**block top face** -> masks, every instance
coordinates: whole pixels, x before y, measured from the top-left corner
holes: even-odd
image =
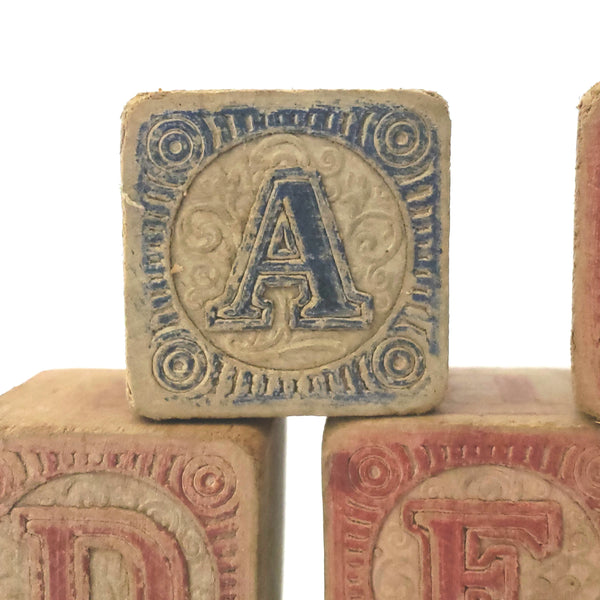
[[[327,420],[324,445],[331,450],[339,443],[342,447],[350,436],[365,437],[382,435],[389,430],[389,436],[396,436],[399,432],[410,431],[477,428],[527,430],[569,429],[596,430],[595,423],[577,410],[573,399],[570,370],[561,369],[534,369],[454,368],[449,371],[448,387],[443,401],[431,414],[400,419],[387,417],[361,420],[339,418]]]
[[[447,375],[449,122],[445,101],[435,94],[413,91],[318,91],[310,92],[178,92],[137,96],[125,109],[122,150],[128,364],[128,381],[136,411],[154,418],[260,416],[299,414],[384,414],[424,412],[441,400]]]
[[[573,298],[572,368],[576,400],[581,409],[600,419],[600,311],[600,125],[600,82],[586,93],[580,102],[577,151]]]
[[[30,380],[0,396],[0,436],[9,437],[74,434],[125,435],[142,436],[146,439],[186,440],[201,443],[216,441],[220,443],[233,443],[251,457],[257,459],[263,456],[270,439],[285,424],[279,419],[249,419],[235,424],[211,422],[210,427],[202,427],[196,422],[159,424],[139,417],[129,408],[127,400],[125,371],[119,370],[73,369],[48,371],[39,374]]]

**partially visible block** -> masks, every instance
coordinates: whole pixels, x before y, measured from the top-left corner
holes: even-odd
[[[586,412],[600,418],[600,84],[596,84],[581,100],[579,117],[576,183],[575,242],[574,253],[572,363],[576,403]]]
[[[144,94],[133,99],[124,110],[122,148],[128,384],[136,411],[151,418],[278,416],[297,414],[359,415],[425,413],[441,400],[447,380],[448,307],[449,149],[450,124],[445,101],[434,93],[415,91],[320,91],[302,92],[246,91],[242,92],[183,92]]]
[[[245,424],[156,424],[135,419],[127,406],[123,371],[57,371],[43,373],[0,398],[0,598],[8,600],[262,600],[279,598],[281,536],[284,423],[280,420],[249,421]]]
[[[326,600],[539,600],[597,600],[600,583],[600,428],[574,409],[567,370],[510,370],[450,370],[449,392],[439,413],[420,417],[341,420],[328,420],[323,446],[325,524]]]

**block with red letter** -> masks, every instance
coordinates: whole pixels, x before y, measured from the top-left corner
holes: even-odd
[[[0,398],[0,598],[15,600],[269,600],[279,598],[282,500],[283,420],[271,420],[223,423],[154,424],[136,419],[127,406],[123,371],[58,371],[43,373]]]
[[[573,315],[572,360],[576,401],[581,408],[590,414],[600,417],[600,84],[596,84],[581,100],[579,115],[575,231],[573,294]]]
[[[569,373],[561,370],[501,370],[467,369],[450,371],[448,396],[438,413],[425,417],[330,420],[326,426],[323,451],[325,520],[326,600],[393,600],[518,600],[539,598],[597,600],[600,579],[600,428],[573,409]]]

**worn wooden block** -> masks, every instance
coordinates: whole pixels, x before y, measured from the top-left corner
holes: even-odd
[[[283,421],[274,419],[241,423],[156,424],[135,419],[127,408],[123,371],[58,371],[43,373],[0,398],[0,598],[6,600],[188,600],[279,599],[282,499]]]
[[[469,369],[450,372],[448,396],[437,414],[422,417],[330,420],[326,427],[323,448],[325,520],[326,594],[327,600],[399,600],[538,600],[597,600],[600,584],[600,429],[572,407],[569,372],[557,370],[510,371]]]
[[[154,93],[138,96],[125,108],[122,149],[127,333],[128,382],[136,411],[152,418],[267,416],[298,414],[385,414],[426,412],[441,399],[447,378],[449,121],[445,102],[436,94],[413,91],[378,91],[253,92]]]
[[[578,136],[578,151],[576,179],[575,245],[574,250],[573,304],[572,365],[576,401],[583,410],[600,418],[600,84],[596,84],[583,98],[580,105]]]

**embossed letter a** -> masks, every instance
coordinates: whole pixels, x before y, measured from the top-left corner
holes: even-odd
[[[535,559],[540,560],[558,551],[562,543],[562,514],[560,504],[552,501],[497,501],[427,499],[409,501],[402,512],[407,529],[419,535],[422,555],[423,600],[519,600],[519,549],[526,549]]]
[[[33,566],[31,572],[32,600],[90,600],[92,583],[90,579],[90,555],[94,550],[107,550],[115,552],[121,556],[129,575],[129,592],[121,590],[125,597],[137,600],[186,600],[188,596],[188,574],[184,557],[174,537],[144,514],[118,508],[24,507],[14,511],[24,525],[26,535],[31,538],[29,544]]]
[[[323,329],[340,328],[363,328],[372,320],[372,297],[356,290],[329,204],[317,173],[308,173],[299,168],[277,169],[270,179],[263,187],[250,213],[245,233],[224,292],[208,309],[207,318],[210,327],[230,331],[271,327],[273,303],[265,297],[265,289],[295,286],[300,289],[300,294],[294,301],[289,325],[293,328]]]

